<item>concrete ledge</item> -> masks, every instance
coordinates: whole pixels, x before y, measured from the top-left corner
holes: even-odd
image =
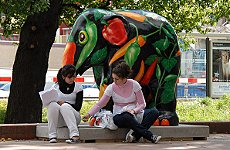
[[[205,139],[209,136],[210,130],[214,128],[215,125],[215,130],[218,131],[222,130],[223,132],[229,129],[230,122],[226,123],[227,122],[217,122],[215,123],[211,122],[207,122],[207,124],[200,124],[203,122],[188,122],[188,124],[181,124],[178,126],[154,126],[149,129],[155,134],[162,135],[163,139],[170,140],[186,140]],[[6,138],[17,139],[23,139],[28,140],[26,139],[44,138],[48,138],[48,128],[47,123],[34,123],[30,124],[0,124],[0,139],[3,138],[8,139]],[[106,129],[99,128],[88,126],[88,124],[83,123],[79,125],[80,135],[81,133],[81,139],[87,141],[109,141],[120,141],[124,140],[125,136],[129,129],[120,129],[113,131]],[[58,129],[58,139],[68,139],[68,129],[65,127]],[[195,123],[192,125],[190,124]],[[214,132],[217,133],[219,132]]]
[[[35,139],[36,137],[36,128],[37,124],[0,124],[0,138],[9,139],[7,138],[14,139],[26,139],[24,140],[31,139]]]
[[[228,121],[214,121],[210,122],[182,122],[181,124],[197,125],[202,125],[209,126],[209,133],[212,134],[222,134],[220,133],[226,134],[230,134],[230,122]]]
[[[209,135],[209,128],[208,126],[200,125],[184,125],[180,124],[179,126],[153,126],[149,129],[155,134],[160,135],[165,139],[171,139],[169,140],[176,139],[184,139],[188,140],[201,139],[206,139]],[[80,124],[79,127],[81,140],[86,140],[84,141],[91,140],[96,140],[94,141],[103,140],[113,140],[120,141],[125,139],[125,136],[128,131],[128,129],[120,129],[113,131],[108,129],[104,129],[95,127],[88,126],[87,124]],[[48,138],[48,129],[47,124],[38,124],[36,130],[36,136],[39,138]],[[58,128],[58,139],[67,139],[69,138],[68,133],[68,129],[65,127],[61,127],[63,128]]]

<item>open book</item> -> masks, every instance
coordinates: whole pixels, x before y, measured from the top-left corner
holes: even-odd
[[[53,102],[57,102],[58,100],[58,93],[54,88],[50,88],[50,89],[42,91],[39,92],[39,94],[43,104],[43,107],[45,107],[49,105],[49,103]]]

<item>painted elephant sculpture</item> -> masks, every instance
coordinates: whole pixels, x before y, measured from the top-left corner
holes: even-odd
[[[111,75],[113,67],[121,60],[125,60],[132,69],[131,79],[132,78],[139,82],[142,87],[146,102],[148,108],[155,107],[161,112],[159,119],[168,119],[170,125],[178,125],[179,120],[176,111],[176,84],[180,69],[180,51],[176,34],[173,28],[166,19],[152,12],[140,10],[116,10],[110,11],[99,9],[90,9],[83,12],[77,19],[68,38],[62,61],[62,65],[69,64],[75,64],[77,71],[77,73],[81,75],[88,69],[92,67],[93,69],[94,77],[100,91],[99,97],[102,95],[107,85],[113,82]],[[105,108],[112,109],[112,102],[111,99]]]

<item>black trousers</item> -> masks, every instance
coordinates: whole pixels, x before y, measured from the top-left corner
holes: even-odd
[[[156,108],[153,108],[149,109],[145,109],[144,112],[143,119],[141,123],[140,124],[132,114],[128,112],[124,112],[120,114],[118,114],[113,117],[114,123],[116,125],[120,128],[128,128],[133,130],[134,131],[132,135],[134,136],[136,140],[138,140],[142,137],[146,139],[151,141],[152,139],[153,133],[148,130],[153,124],[157,118],[158,118],[159,114],[158,110]]]

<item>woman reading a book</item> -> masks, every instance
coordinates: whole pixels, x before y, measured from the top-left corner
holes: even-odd
[[[58,95],[58,100],[55,102],[51,102],[48,106],[48,126],[49,142],[52,143],[56,143],[57,141],[57,127],[66,126],[68,127],[69,131],[69,135],[70,139],[66,140],[67,143],[76,143],[80,142],[80,138],[79,133],[78,126],[81,120],[80,112],[81,106],[82,108],[83,94],[82,87],[79,83],[74,82],[76,77],[76,71],[75,66],[71,65],[65,65],[65,66],[59,69],[57,76],[57,81],[52,88],[53,88],[57,91]]]

